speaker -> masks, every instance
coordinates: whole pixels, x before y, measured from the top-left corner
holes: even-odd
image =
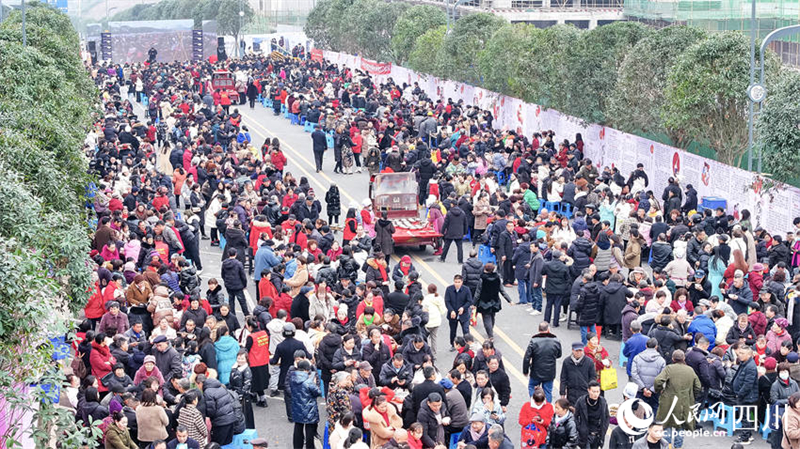
[[[194,29],[192,32],[192,57],[193,61],[198,61],[203,59],[204,50],[203,45],[203,29]]]
[[[93,65],[97,64],[97,54],[96,41],[88,41],[88,49],[91,59]]]
[[[112,60],[112,40],[111,33],[107,32],[103,32],[101,35],[101,58],[104,60]]]
[[[218,42],[217,53],[218,61],[223,61],[227,60],[227,56],[225,48],[224,37],[218,37]]]

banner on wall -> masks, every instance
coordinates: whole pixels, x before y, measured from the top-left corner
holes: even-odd
[[[392,63],[379,63],[379,62],[363,58],[361,60],[361,69],[372,75],[390,75],[392,71]]]
[[[321,61],[324,59],[324,55],[322,50],[320,49],[315,49],[311,50],[310,55],[311,59],[317,61]]]
[[[659,199],[670,178],[677,179],[683,187],[690,184],[698,191],[698,197],[718,197],[727,199],[727,212],[737,217],[745,208],[751,212],[753,227],[760,226],[771,232],[782,234],[794,230],[792,220],[800,215],[800,189],[760,177],[756,174],[641,137],[591,123],[562,113],[478,87],[417,73],[412,70],[387,63],[379,63],[343,53],[324,51],[324,57],[335,64],[358,67],[377,77],[376,81],[381,82],[391,76],[398,84],[418,82],[421,89],[434,101],[451,99],[455,102],[461,101],[491,111],[494,117],[493,128],[520,132],[530,138],[535,131],[553,130],[558,139],[575,140],[576,134],[581,134],[584,144],[584,153],[600,171],[605,167],[616,167],[626,179],[637,163],[642,163],[650,181],[647,189],[652,190]]]

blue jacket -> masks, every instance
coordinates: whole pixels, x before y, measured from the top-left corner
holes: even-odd
[[[646,349],[646,344],[649,339],[650,338],[640,333],[635,333],[624,344],[623,354],[628,360],[626,367],[627,372],[629,379],[631,376],[632,362],[634,357]]]
[[[266,269],[270,270],[281,262],[275,255],[271,247],[264,245],[261,245],[256,253],[255,257],[254,278],[256,282],[260,281],[262,271]]]
[[[737,398],[737,403],[742,405],[749,404],[755,404],[758,399],[758,379],[757,368],[752,358],[745,363],[740,365],[734,377],[732,386]]]
[[[216,353],[218,376],[219,381],[224,385],[228,385],[231,371],[236,359],[240,347],[237,341],[229,335],[226,335],[214,344]]]
[[[316,382],[316,377],[311,377],[309,372],[296,370],[290,373],[291,403],[292,418],[295,423],[310,424],[314,424],[319,422],[319,411],[316,398],[321,396],[321,392]]]
[[[715,344],[717,329],[712,319],[706,315],[700,314],[702,315],[696,315],[686,331],[693,335],[694,340],[697,338],[696,334],[699,333],[703,334],[710,342],[709,351],[714,348]]]

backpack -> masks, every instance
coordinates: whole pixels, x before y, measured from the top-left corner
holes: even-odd
[[[236,420],[234,423],[233,434],[235,435],[240,434],[245,431],[245,418],[242,409],[242,404],[240,400],[238,395],[233,391],[229,389],[228,392],[233,402],[234,414]]]
[[[83,359],[83,354],[77,353],[71,362],[70,366],[73,372],[73,374],[80,378],[80,379],[84,379],[89,373]]]

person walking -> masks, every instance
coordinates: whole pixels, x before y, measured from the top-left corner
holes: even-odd
[[[571,285],[571,278],[569,268],[563,260],[567,257],[559,250],[552,251],[552,260],[544,264],[542,273],[546,280],[545,289],[547,300],[545,308],[544,321],[551,323],[554,328],[559,327],[561,308],[563,299],[569,296]]]
[[[522,371],[524,375],[530,375],[528,386],[529,395],[533,397],[536,387],[541,386],[543,390],[548,403],[552,403],[552,393],[553,381],[556,375],[556,365],[558,360],[562,355],[562,348],[561,343],[557,336],[551,333],[549,323],[544,321],[539,324],[539,333],[532,336],[523,358],[523,364]]]
[[[571,404],[577,404],[577,402],[586,392],[590,382],[596,381],[596,375],[595,364],[590,358],[585,356],[584,349],[584,345],[580,342],[576,342],[572,344],[572,352],[571,356],[564,359],[560,376],[560,395],[567,398]]]
[[[469,335],[470,310],[473,302],[473,294],[469,287],[463,285],[463,279],[461,275],[455,275],[453,281],[453,285],[448,286],[445,292],[445,301],[446,313],[449,325],[450,333],[450,352],[455,351],[454,343],[459,325],[462,330],[462,335]]]
[[[442,230],[444,242],[443,251],[439,261],[445,262],[451,243],[455,242],[457,250],[457,259],[459,264],[463,264],[463,238],[468,232],[468,222],[466,214],[458,205],[455,205],[446,213]]]
[[[502,309],[501,295],[509,304],[513,305],[512,301],[501,283],[500,277],[496,271],[496,266],[492,263],[487,263],[484,268],[484,272],[481,276],[481,281],[474,295],[474,302],[477,312],[482,314],[484,328],[488,338],[493,339],[494,335],[493,330],[495,323],[495,315]]]
[[[316,173],[321,173],[323,166],[323,159],[324,153],[327,148],[327,136],[322,130],[321,125],[317,124],[311,135],[313,146],[313,150],[316,169]]]

